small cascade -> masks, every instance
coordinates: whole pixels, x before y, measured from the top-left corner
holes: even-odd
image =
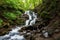
[[[29,17],[28,21],[27,19],[25,25],[18,27],[17,25],[16,28],[12,28],[12,30],[7,34],[3,36],[0,36],[0,40],[26,40],[24,37],[24,35],[20,35],[20,32],[18,32],[21,28],[26,26],[35,24],[37,17],[35,13],[31,11],[27,11],[23,14],[27,14]]]
[[[26,26],[35,24],[37,17],[36,13],[35,13],[31,11],[27,11],[23,14],[27,14],[29,17],[28,21],[27,19],[25,25]]]
[[[10,33],[3,36],[0,36],[0,40],[25,40],[24,36],[23,35],[19,35],[21,34],[17,31],[19,30],[23,27],[18,27],[17,25],[17,27],[12,29],[12,31],[8,32]]]

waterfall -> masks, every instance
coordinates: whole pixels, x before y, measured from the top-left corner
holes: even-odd
[[[12,28],[12,30],[7,34],[3,36],[0,36],[0,40],[26,40],[24,37],[24,35],[19,35],[21,34],[17,31],[19,30],[23,27],[30,25],[31,25],[35,24],[37,17],[35,13],[31,11],[27,11],[23,14],[27,14],[29,17],[28,21],[27,19],[24,26],[19,26],[21,27],[16,26],[16,28]]]
[[[37,18],[36,13],[35,13],[31,11],[27,11],[23,14],[27,14],[29,17],[28,21],[27,19],[25,25],[26,26],[35,24]]]

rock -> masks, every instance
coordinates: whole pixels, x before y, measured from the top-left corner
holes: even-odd
[[[55,31],[56,33],[60,32],[60,29],[56,29]]]
[[[42,33],[42,35],[46,38],[50,37],[49,36],[49,33],[47,31],[43,30]]]

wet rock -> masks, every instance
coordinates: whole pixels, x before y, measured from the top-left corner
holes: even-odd
[[[60,32],[60,29],[56,29],[55,32],[56,33]]]
[[[49,33],[47,31],[43,30],[42,33],[42,35],[46,38],[50,37],[49,36]]]

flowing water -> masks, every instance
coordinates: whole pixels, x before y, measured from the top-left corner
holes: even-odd
[[[28,21],[27,19],[25,25],[26,26],[35,24],[37,17],[36,13],[35,13],[31,11],[27,11],[23,14],[27,14],[29,17]]]
[[[26,40],[24,37],[24,35],[20,35],[20,32],[17,32],[23,27],[32,25],[31,26],[34,24],[35,24],[37,17],[36,13],[35,13],[31,11],[27,11],[23,14],[27,14],[29,17],[28,21],[27,19],[24,26],[19,26],[21,27],[16,26],[16,28],[12,28],[12,30],[7,34],[3,36],[0,36],[0,40]]]

